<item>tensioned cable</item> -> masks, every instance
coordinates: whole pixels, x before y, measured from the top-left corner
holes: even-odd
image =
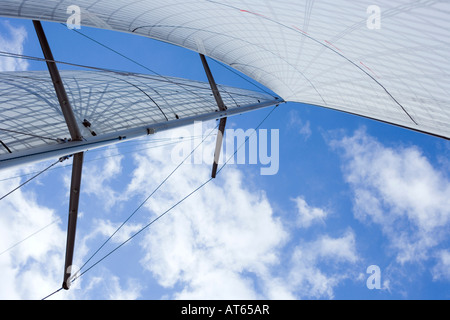
[[[87,35],[75,29],[71,29],[71,30],[84,37],[107,49],[122,57],[139,66],[143,68],[152,73],[159,75],[157,72],[151,69],[135,60],[121,53],[114,49]],[[66,24],[62,23],[61,23],[66,29]]]
[[[150,72],[151,72],[157,75],[166,79],[168,78],[164,76],[133,59],[121,53],[116,50],[85,34],[75,29],[70,29],[73,31],[88,39],[105,48],[126,59]],[[251,83],[250,81],[244,78],[235,72],[233,71],[235,73],[244,79]],[[68,27],[63,23],[60,24],[64,26],[64,27]],[[188,92],[193,93],[197,95],[195,92],[191,92],[189,89]],[[263,89],[261,90],[263,90],[268,94],[272,95]],[[254,85],[259,88],[259,87],[254,84],[252,85]],[[187,89],[183,87],[183,89],[187,90]],[[215,61],[214,58],[213,61]]]
[[[55,162],[32,177],[21,184],[17,187],[12,190],[0,198],[0,202],[2,200],[9,195],[23,186],[32,180],[48,170],[57,164],[57,163],[62,162],[68,158],[69,157],[61,157]]]
[[[139,62],[127,56],[99,41],[75,29],[71,29],[71,30],[108,50],[120,56],[152,73],[161,77],[173,84],[178,86],[190,93],[198,97],[203,100],[207,101],[206,98],[187,88],[182,84],[176,82],[162,75]],[[162,113],[168,122],[167,117],[156,102],[144,91],[135,85],[132,84],[151,99],[159,109]],[[59,24],[66,28],[67,26],[63,22]],[[173,112],[173,107],[170,105],[170,106]]]
[[[169,142],[148,147],[134,149],[136,150],[122,152],[118,154],[109,155],[86,160],[84,160],[84,163],[101,160],[113,157],[120,156],[124,154],[128,154],[155,148],[168,146],[182,142],[185,142],[192,141],[200,137],[193,136],[187,138],[181,137],[177,139],[172,139],[168,138],[164,140],[165,139],[157,139],[162,142],[165,141],[176,140],[180,139],[180,141]],[[29,173],[15,176],[6,178],[0,179],[0,182],[18,178],[29,176],[38,173],[38,171]],[[149,144],[151,142],[146,142],[141,144],[139,143],[131,145],[129,141],[127,145],[122,146],[122,148],[127,147],[135,147],[136,145]],[[49,169],[49,171],[54,170],[70,167],[72,165],[66,165],[57,167]],[[96,149],[92,150],[89,150],[89,154],[99,151],[105,151],[100,149]],[[181,139],[185,139],[183,140],[181,142]],[[160,142],[156,141],[154,142]]]
[[[123,150],[123,149],[131,147],[142,146],[150,145],[151,146],[147,148],[137,149],[136,151],[144,150],[158,147],[163,146],[180,143],[183,142],[195,140],[200,138],[204,136],[200,135],[191,135],[193,136],[188,136],[182,137],[184,136],[173,138],[153,138],[149,141],[136,141],[132,140],[121,144],[120,148]],[[89,150],[90,153],[103,151],[100,148],[98,149]],[[158,142],[164,143],[162,144],[154,144]]]
[[[212,61],[228,70],[236,75],[254,86],[263,92],[269,95],[273,95],[274,94],[269,92],[261,86],[258,85],[248,79],[240,74],[236,71],[233,68],[229,67],[221,62],[211,58]]]
[[[37,57],[14,53],[4,51],[0,51],[0,56],[12,57],[29,60],[45,62],[52,62],[65,65],[93,70],[98,71],[108,72],[118,74],[159,81],[162,82],[167,82],[178,86],[195,88],[196,89],[209,90],[211,89],[190,83],[186,83],[174,81],[167,77],[159,75],[154,76],[126,71],[91,66],[74,63],[48,59]],[[246,97],[258,98],[252,95],[240,92],[232,92],[234,95]],[[229,92],[223,89],[223,92],[227,93]],[[20,77],[19,75],[15,75],[16,77]],[[197,95],[194,91],[193,94]],[[156,76],[161,78],[155,78]],[[193,82],[199,82],[198,80]],[[205,98],[201,97],[203,100]],[[238,88],[236,89],[243,90]]]
[[[43,231],[52,225],[59,221],[59,219],[55,219],[50,223],[38,230],[29,235],[25,238],[12,245],[0,253],[0,256],[14,248],[29,239]],[[123,155],[121,154],[115,154],[117,155],[113,155],[100,158],[93,159],[85,161],[86,162],[97,160],[101,160],[105,158]],[[174,144],[174,142],[170,143],[161,145],[153,146],[152,147],[152,148],[162,146],[166,146],[170,144]],[[68,166],[61,166],[56,168],[50,169],[48,170],[52,170],[60,168],[64,168],[69,166],[71,165],[66,165]],[[145,149],[139,149],[131,152],[137,152],[148,149],[150,148],[143,148]],[[193,140],[191,139],[187,139],[186,141]],[[18,176],[16,177],[12,177],[15,178],[20,177],[22,176]],[[165,139],[170,141],[170,138]],[[158,140],[165,140],[162,138]],[[7,180],[5,178],[4,180],[0,180],[1,181]],[[180,137],[179,139],[183,138],[184,137]]]
[[[127,218],[104,242],[88,259],[79,269],[78,272],[80,272],[86,265],[107,243],[132,217],[150,198],[173,174],[195,151],[211,134],[218,127],[217,123],[216,127],[211,130],[208,134],[191,152],[187,157],[180,162],[177,166],[153,191]],[[57,290],[43,298],[42,300],[44,300],[60,291],[62,287]],[[86,272],[84,272],[77,276],[73,274],[71,282],[75,281],[78,278]],[[86,270],[87,271],[104,259],[104,257]]]
[[[153,195],[178,169],[198,148],[199,146],[203,144],[206,139],[210,136],[213,131],[217,129],[218,125],[217,123],[216,127],[211,130],[202,140],[190,153],[190,154],[183,159],[176,167],[153,191],[127,218],[103,243],[88,259],[80,268],[79,271],[83,269],[89,262],[106,244],[132,217]]]
[[[51,293],[45,297],[40,300],[45,300],[51,296],[55,294],[63,289],[63,287],[60,288]]]
[[[72,279],[72,282],[84,275],[86,273],[124,245],[130,241],[165,215],[185,200],[209,183],[213,178],[211,177],[203,183],[164,212],[151,221],[146,225],[127,239],[121,243],[98,260],[84,271]],[[249,139],[256,131],[267,119],[273,112],[277,107],[276,105],[258,125],[246,139],[238,146],[233,154],[226,160],[222,166],[218,169],[217,174],[223,169],[226,165],[236,154],[240,149]],[[63,288],[59,288],[59,289],[48,295],[41,300],[44,300],[60,291]]]
[[[29,235],[27,237],[12,245],[6,249],[4,251],[0,252],[0,256],[9,251],[17,246],[21,244],[27,240],[41,232],[54,224],[60,220],[58,219],[56,219],[54,220],[45,226]]]
[[[199,186],[168,209],[131,236],[116,247],[88,268],[83,272],[78,275],[73,281],[80,277],[99,263],[114,252],[124,245],[150,226],[169,212],[185,200],[202,188],[207,184],[214,178],[210,177],[209,179],[204,182]],[[249,139],[256,131],[265,121],[272,113],[277,107],[275,106],[258,125],[252,132],[238,147],[235,151],[224,163],[218,170],[217,173],[219,173],[231,159],[235,156],[237,152]],[[85,263],[83,266],[87,265]]]
[[[0,128],[0,131],[4,131],[6,132],[19,134],[24,135],[26,135],[42,139],[52,140],[57,142],[61,141],[60,140],[56,138],[52,138],[38,135],[29,133],[22,132],[14,130],[2,128]]]

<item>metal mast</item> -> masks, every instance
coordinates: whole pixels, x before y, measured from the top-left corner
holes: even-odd
[[[203,54],[200,54],[201,60],[207,76],[212,91],[217,104],[220,111],[226,111],[227,109],[223,101],[217,86],[205,57]],[[214,158],[211,177],[214,178],[216,177],[217,169],[219,160],[220,152],[222,145],[223,137],[227,119],[226,117],[220,119],[216,144],[214,155]]]
[[[40,43],[55,90],[64,118],[71,136],[71,141],[82,141],[83,137],[79,128],[69,100],[52,53],[40,21],[33,20],[33,24]],[[64,275],[62,287],[67,290],[70,286],[70,281],[74,249],[80,190],[81,183],[82,169],[84,154],[82,151],[74,154],[73,159],[71,184],[70,191],[69,210],[67,236]]]

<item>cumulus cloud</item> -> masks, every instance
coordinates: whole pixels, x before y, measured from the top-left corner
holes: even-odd
[[[434,280],[450,280],[450,251],[448,250],[439,250],[436,255],[437,255],[437,263],[433,269],[432,271]]]
[[[262,299],[333,298],[335,288],[351,275],[352,266],[358,261],[354,232],[348,229],[341,237],[332,237],[326,234],[320,234],[314,239],[306,241],[290,232],[296,232],[278,217],[264,191],[245,185],[245,174],[236,167],[226,167],[218,177],[160,219],[136,240],[142,249],[140,264],[163,287],[171,292],[166,298],[187,299]],[[179,164],[167,159],[170,149],[149,149],[134,155],[135,165],[129,185],[118,185],[114,177],[122,171],[121,158],[107,160],[84,171],[85,187],[89,191],[97,183],[96,178],[102,181],[96,187],[103,189],[103,193],[88,193],[102,206],[109,201],[105,194],[116,194],[120,188],[125,193],[111,208],[116,208],[118,201],[137,203],[136,198],[144,199]],[[152,220],[209,178],[210,165],[189,163],[181,167],[145,205],[146,210],[138,212],[135,218],[141,221],[127,224],[111,241],[112,246],[124,241],[140,229],[144,222]],[[44,234],[49,240],[41,243],[45,247],[37,259],[35,273],[28,276],[23,274],[24,266],[8,262],[11,273],[20,271],[15,281],[22,283],[32,281],[29,294],[30,298],[40,298],[54,290],[54,283],[59,284],[65,248],[65,226],[57,225],[53,232]],[[142,297],[146,285],[135,278],[116,274],[105,264],[95,272],[77,280],[69,292],[64,291],[52,298],[78,298],[134,299]],[[79,266],[96,247],[91,245],[110,236],[122,221],[115,221],[114,217],[88,213],[79,219],[88,229],[79,228],[75,262]],[[306,228],[319,221],[324,222],[328,213],[323,209],[309,205],[303,196],[297,196],[291,207],[300,215],[297,227]],[[36,201],[11,198],[15,205],[28,206],[23,211],[31,210],[40,214],[40,224],[57,217],[52,209],[39,206]],[[24,247],[16,254],[25,256],[25,261],[39,252],[30,241],[30,247]],[[15,285],[11,274],[6,273],[5,283],[11,282],[11,286]],[[11,223],[15,220],[10,218],[2,226],[12,231]],[[14,297],[21,298],[27,297],[27,292],[18,291]],[[214,148],[214,139],[205,143],[204,148]],[[52,261],[50,279],[42,275],[49,272],[48,261]],[[36,223],[32,230],[42,226]],[[103,256],[103,251],[93,261]],[[30,297],[33,289],[36,296]],[[21,190],[15,197],[23,195]],[[1,232],[6,237],[9,232]],[[114,148],[106,152],[115,152]],[[10,293],[15,291],[7,287]]]
[[[0,50],[5,52],[19,54],[23,54],[24,44],[27,38],[27,34],[26,29],[22,26],[18,27],[12,26],[8,21],[2,23],[2,27],[7,31],[0,34]],[[27,70],[28,66],[28,62],[25,60],[12,57],[0,57],[0,71],[23,71]]]
[[[278,263],[278,250],[287,237],[280,220],[275,216],[272,208],[265,194],[258,190],[250,190],[243,185],[243,173],[233,168],[227,168],[219,177],[191,197],[158,221],[158,226],[150,231],[141,243],[147,253],[141,262],[143,266],[152,272],[163,286],[172,287],[179,282],[185,284],[184,289],[174,296],[178,298],[243,298],[252,299],[258,297],[252,275],[262,275],[270,266]],[[161,213],[209,178],[210,166],[189,164],[181,167],[178,171],[151,200],[147,206],[153,216]],[[175,165],[163,165],[166,160],[160,150],[151,150],[145,154],[136,156],[138,165],[133,177],[139,181],[144,177],[148,183],[137,183],[142,186],[152,182],[154,186],[165,178]],[[214,143],[210,142],[205,148],[214,147]],[[144,187],[147,193],[153,189]],[[135,181],[130,184],[137,185]]]
[[[335,270],[329,273],[322,271],[323,264],[331,261],[336,265],[347,266],[358,261],[355,245],[355,237],[352,231],[348,231],[340,239],[321,234],[315,241],[305,242],[291,251],[285,247],[292,236],[274,211],[267,196],[263,191],[245,186],[245,175],[235,167],[226,167],[218,177],[159,220],[149,231],[140,243],[145,253],[140,264],[155,276],[160,285],[167,288],[181,287],[171,297],[182,299],[256,299],[260,298],[283,299],[333,297],[334,288],[350,273]],[[209,178],[211,167],[190,162],[179,169],[145,205],[151,219],[159,215]],[[137,194],[144,198],[178,165],[166,157],[170,150],[152,149],[134,156],[136,165],[127,193],[131,197]],[[301,227],[305,228],[318,221],[324,221],[327,215],[323,209],[310,206],[303,196],[295,198]],[[204,149],[213,149],[215,144],[213,140],[205,142]],[[191,150],[197,143],[184,142],[190,144],[185,148]],[[181,135],[176,131],[169,134]]]
[[[302,135],[303,136],[305,141],[309,139],[312,135],[312,131],[310,127],[310,123],[307,119],[307,121],[302,120],[300,116],[298,111],[292,109],[289,113],[289,120],[288,127],[291,128],[295,128],[298,134]]]
[[[350,270],[352,265],[359,260],[356,248],[355,233],[349,229],[342,237],[334,238],[327,235],[322,235],[313,241],[302,243],[296,247],[292,256],[291,267],[287,280],[292,292],[296,292],[299,297],[304,298],[317,298],[326,297],[330,299],[334,297],[334,289],[341,281],[354,276],[354,272]],[[328,268],[324,268],[323,264],[327,264]]]
[[[295,203],[298,210],[298,223],[300,227],[306,228],[310,227],[314,223],[321,222],[323,223],[328,213],[324,210],[320,208],[314,207],[310,207],[302,196],[299,196],[293,199]]]
[[[0,241],[2,245],[0,259],[0,284],[0,298],[5,299],[40,299],[55,289],[55,283],[60,283],[62,278],[63,253],[65,244],[65,233],[61,230],[59,218],[53,210],[39,203],[35,192],[18,189],[2,200],[0,219]],[[20,184],[20,178],[5,180],[0,185],[0,194],[3,195],[10,191],[15,186]],[[4,178],[18,176],[23,170],[11,170],[2,174]],[[34,239],[28,239],[32,234]],[[45,229],[45,232],[37,232]]]
[[[146,253],[141,262],[144,267],[153,273],[161,285],[169,288],[182,283],[184,288],[173,296],[177,298],[243,298],[252,299],[258,297],[255,279],[264,274],[272,265],[276,265],[279,261],[278,251],[288,237],[279,218],[276,217],[265,193],[260,190],[252,190],[245,187],[243,174],[235,168],[230,167],[220,173],[218,177],[158,221],[157,227],[151,229],[141,243]],[[211,167],[204,164],[195,164],[190,161],[178,170],[150,200],[146,205],[153,218],[163,212],[209,178]],[[151,149],[146,152],[135,156],[137,166],[133,174],[133,178],[128,189],[129,193],[139,193],[143,191],[148,195],[173,169],[179,163],[174,163],[164,155],[171,154],[170,149]],[[203,149],[208,154],[214,147],[215,141],[212,139],[205,142]],[[184,129],[179,132],[175,131],[167,134],[178,136],[187,134]],[[191,150],[199,141],[193,143],[188,141]],[[209,132],[211,126],[204,131]]]
[[[120,300],[135,300],[140,298],[143,287],[139,280],[130,278],[125,280],[121,279],[106,269],[102,269],[101,276],[95,276],[91,278],[87,285],[80,287],[81,290],[76,290],[80,298],[87,299],[95,299]],[[103,293],[100,298],[99,292]],[[125,284],[120,283],[125,281]]]
[[[397,261],[401,263],[424,261],[430,258],[439,244],[449,237],[450,211],[450,182],[444,171],[434,167],[417,147],[387,147],[368,135],[364,130],[357,130],[353,136],[348,136],[332,141],[331,145],[341,152],[345,163],[343,168],[346,181],[349,183],[354,193],[354,209],[355,217],[361,221],[379,226],[390,242],[391,247],[396,254]]]
[[[120,199],[120,194],[118,188],[114,188],[110,183],[116,180],[117,176],[122,172],[122,161],[124,156],[119,153],[117,146],[114,145],[103,149],[94,150],[85,154],[86,156],[94,154],[94,158],[102,158],[104,161],[85,162],[83,169],[83,174],[82,189],[85,194],[94,196],[102,203],[103,203],[106,209],[112,208]],[[70,178],[68,177],[67,182],[70,183]]]

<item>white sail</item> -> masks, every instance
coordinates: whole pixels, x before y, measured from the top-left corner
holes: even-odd
[[[218,85],[227,110],[220,113],[208,83],[171,77],[155,76],[139,74],[125,74],[100,71],[62,70],[60,73],[78,125],[82,133],[83,141],[70,143],[79,149],[64,150],[70,135],[54,90],[52,81],[47,71],[0,72],[0,135],[3,146],[0,146],[0,169],[9,166],[9,163],[25,163],[32,159],[52,158],[106,144],[110,141],[115,142],[122,139],[143,135],[192,123],[197,119],[202,120],[219,118],[225,115],[237,114],[261,107],[278,104],[281,100],[268,94]],[[39,153],[41,157],[29,157]]]
[[[450,2],[444,1],[379,0],[374,7],[373,1],[333,0],[310,1],[286,0],[282,1],[234,0],[227,1],[201,0],[194,1],[172,0],[159,1],[105,0],[62,0],[3,0],[0,5],[0,15],[66,23],[71,16],[69,5],[79,6],[81,25],[132,33],[164,41],[196,51],[223,62],[260,82],[287,101],[295,101],[344,111],[443,137],[450,138]]]

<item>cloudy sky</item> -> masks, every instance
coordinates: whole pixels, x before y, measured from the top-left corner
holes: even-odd
[[[276,175],[261,175],[261,169],[268,168],[262,157],[253,165],[246,154],[245,164],[227,164],[215,178],[148,227],[148,224],[209,179],[215,136],[208,136],[202,145],[202,154],[197,153],[178,168],[162,186],[91,260],[89,259],[103,243],[202,140],[192,126],[156,134],[155,139],[147,138],[86,152],[74,264],[86,270],[69,291],[61,291],[50,297],[57,299],[448,299],[450,290],[450,142],[358,117],[307,105],[286,103],[273,110],[269,108],[230,118],[226,127],[233,129],[256,129],[256,139],[262,140],[266,131],[272,142],[277,141],[271,130],[276,130],[278,141],[267,148],[279,159]],[[71,160],[67,160],[4,199],[0,203],[0,299],[41,299],[59,288],[62,282],[65,248]],[[206,81],[199,57],[195,53],[145,38],[82,27],[81,32],[162,74]],[[60,24],[43,23],[56,60],[143,73],[149,72]],[[31,21],[0,18],[0,50],[33,56],[42,56]],[[0,171],[0,195],[4,194],[52,162],[45,162],[7,171]],[[254,90],[258,88],[211,60],[210,65],[217,82]],[[0,70],[47,70],[44,63],[0,57]],[[376,265],[381,285],[370,289],[373,277],[367,270]],[[201,128],[205,136],[217,125],[214,121],[203,123]],[[104,259],[99,260],[145,226],[144,230]],[[269,117],[258,127],[270,111]]]

